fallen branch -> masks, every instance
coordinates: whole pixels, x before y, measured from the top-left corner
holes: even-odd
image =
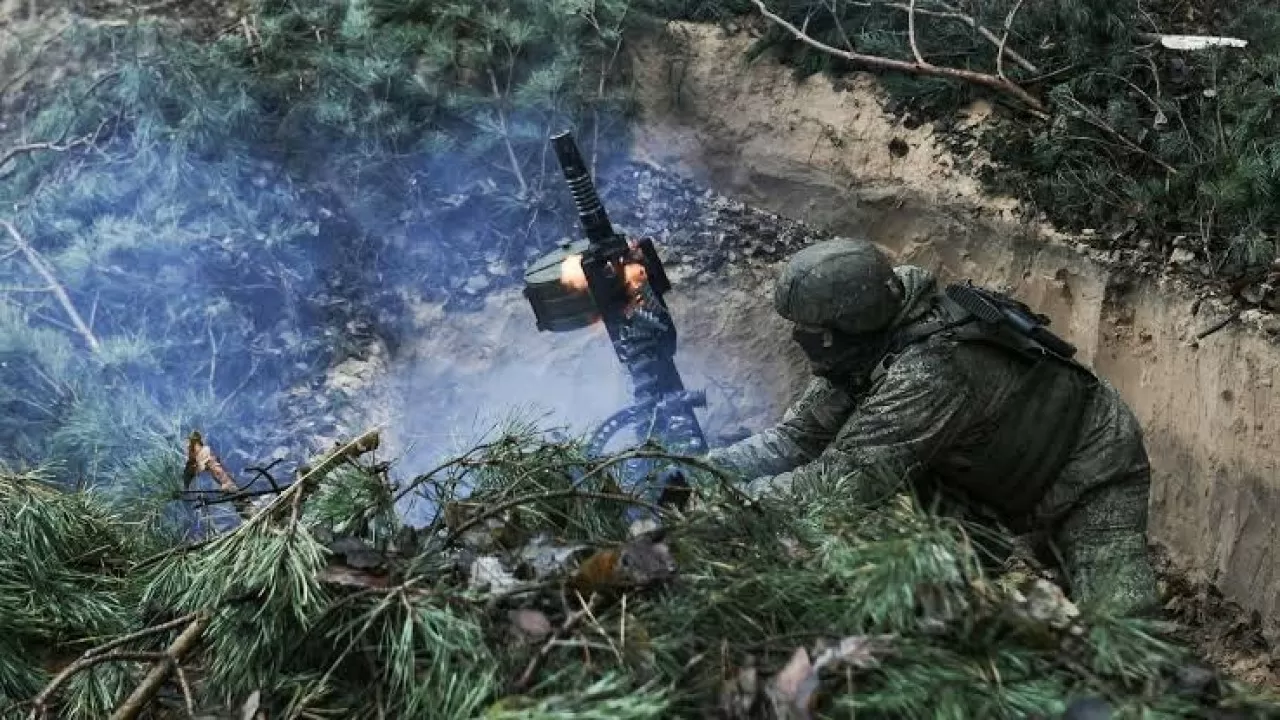
[[[183,658],[199,644],[212,618],[212,613],[205,612],[199,614],[173,642],[162,655],[162,659],[155,662],[147,675],[133,692],[110,717],[110,720],[135,720],[147,705],[151,702],[169,677],[178,667]],[[184,693],[189,692],[184,686]]]
[[[166,622],[118,637],[102,645],[86,650],[79,658],[62,669],[33,700],[33,707],[28,716],[29,720],[45,717],[50,699],[73,675],[102,663],[120,661],[141,661],[152,662],[166,658],[165,653],[155,652],[121,651],[115,649],[149,636],[191,624],[200,618],[200,613],[192,613]]]
[[[49,700],[73,676],[96,665],[110,662],[127,661],[153,662],[166,658],[166,654],[159,652],[145,652],[115,651],[92,655],[87,653],[61,670],[39,694],[33,701],[33,707],[28,715],[28,720],[35,720],[47,717]]]
[[[897,71],[915,75],[921,75],[953,79],[977,85],[1015,97],[1040,116],[1046,116],[1046,108],[1043,103],[1021,87],[1005,78],[967,70],[918,62],[910,62],[842,50],[814,39],[789,22],[768,10],[763,0],[752,0],[763,16],[791,33],[796,39],[816,49],[851,62],[874,68]]]
[[[12,223],[6,220],[0,220],[0,226],[4,227],[17,247],[37,273],[41,275],[70,319],[74,327],[95,354],[100,354],[101,349],[100,343],[74,305],[64,287],[57,279],[52,270],[35,249],[29,244]]]
[[[1196,334],[1194,338],[1196,342],[1203,340],[1212,335],[1226,328],[1229,324],[1238,319],[1239,313],[1233,312],[1214,324]]]
[[[304,488],[325,476],[342,462],[353,456],[374,450],[380,443],[379,430],[375,428],[364,432],[346,444],[336,449],[313,468],[307,470],[294,482],[284,489],[269,503],[258,512],[229,532],[196,542],[170,548],[145,558],[135,565],[135,571],[142,569],[171,556],[188,552],[219,543],[272,515],[283,503],[291,502],[294,495],[303,492]]]
[[[969,26],[990,43],[993,47],[998,48],[1001,41],[992,31],[977,22],[974,17],[963,12],[953,5],[937,0],[938,6],[943,7],[944,11],[933,10],[919,7],[914,8],[915,15],[955,20]],[[1005,55],[1030,73],[1039,74],[1040,70],[1036,65],[1014,50],[1006,48]],[[870,2],[850,3],[862,7],[872,8],[881,5],[904,12],[912,12],[912,5],[893,2],[888,3]],[[845,42],[852,50],[852,45],[839,22],[834,9],[829,7]]]
[[[0,158],[0,170],[15,158],[41,151],[60,152],[67,152],[77,148],[94,145],[109,120],[102,121],[94,132],[68,142],[51,141],[31,143],[16,146],[6,151]]]

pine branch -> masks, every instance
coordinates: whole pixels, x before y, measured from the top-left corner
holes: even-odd
[[[513,173],[520,187],[520,197],[528,197],[528,187],[518,159],[511,142],[509,129],[505,111],[502,106],[504,97],[499,88],[495,74],[491,68],[486,69],[490,83],[493,96],[498,105],[497,110],[498,119],[510,165]]]
[[[932,14],[958,20],[970,26],[994,46],[999,47],[1006,45],[1005,40],[996,37],[992,31],[977,22],[975,18],[962,12],[954,6],[942,1],[938,0],[938,4],[948,11],[944,13],[936,13],[929,11],[917,11],[923,14]],[[1009,58],[1032,74],[1039,74],[1040,70],[1037,66],[1020,54],[1006,47],[1004,52]],[[1006,39],[1007,37],[1007,25],[1006,23]]]
[[[1126,148],[1146,158],[1159,166],[1168,173],[1172,175],[1180,174],[1178,170],[1168,163],[1144,149],[1126,136],[1096,115],[1093,110],[1074,98],[1068,96],[1068,100],[1076,106],[1082,119],[1090,125],[1104,132],[1117,140]]]
[[[460,524],[445,540],[446,545],[452,544],[469,530],[486,521],[519,506],[542,501],[567,498],[593,499],[625,503],[643,507],[661,516],[669,513],[666,509],[633,496],[621,494],[585,491],[576,489],[553,491],[525,495],[490,507]]]
[[[202,640],[204,631],[212,620],[212,613],[200,613],[173,642],[162,655],[162,659],[155,662],[148,674],[134,691],[111,716],[109,720],[135,720],[143,710],[154,698],[169,677],[183,660]],[[184,692],[190,693],[184,686]]]
[[[53,141],[30,143],[16,146],[6,151],[0,158],[0,169],[2,169],[13,160],[26,155],[42,151],[65,153],[80,147],[88,147],[94,145],[111,118],[103,119],[93,132],[67,142],[59,141]]]
[[[7,80],[0,88],[0,100],[4,97],[11,89],[31,73],[39,64],[40,60],[44,53],[56,40],[60,38],[70,26],[69,24],[61,27],[54,32],[36,48],[26,66]],[[4,165],[0,161],[0,166]]]
[[[64,287],[57,279],[52,270],[35,249],[29,244],[12,223],[6,220],[0,220],[0,226],[3,226],[16,246],[20,250],[34,270],[41,275],[70,319],[74,327],[95,354],[101,354],[101,344],[75,307]]]
[[[838,49],[813,38],[781,17],[770,11],[762,0],[751,0],[763,16],[788,31],[796,39],[822,52],[865,66],[917,75],[923,75],[958,80],[988,88],[1014,97],[1021,101],[1037,115],[1047,117],[1046,108],[1043,103],[1018,85],[1004,78],[973,71],[918,62],[910,62]]]
[[[28,716],[29,720],[43,719],[47,717],[49,700],[72,676],[102,663],[123,661],[154,662],[168,658],[163,652],[111,651],[92,655],[86,654],[61,670],[33,701],[33,707]]]

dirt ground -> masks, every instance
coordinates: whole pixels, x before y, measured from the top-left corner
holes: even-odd
[[[1237,680],[1274,690],[1280,690],[1280,656],[1262,634],[1262,617],[1255,611],[1251,612],[1228,600],[1211,583],[1194,581],[1172,563],[1165,551],[1157,546],[1155,550],[1156,565],[1165,599],[1165,608],[1168,616],[1182,627],[1181,638],[1192,644],[1205,659]]]

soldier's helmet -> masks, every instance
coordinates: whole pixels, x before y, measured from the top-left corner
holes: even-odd
[[[860,239],[839,238],[814,244],[794,254],[784,268],[775,286],[774,307],[782,317],[798,325],[839,330],[851,334],[873,333],[888,327],[902,307],[904,291],[888,257],[873,243]]]

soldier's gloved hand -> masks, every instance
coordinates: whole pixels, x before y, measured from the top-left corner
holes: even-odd
[[[658,474],[657,481],[658,486],[664,488],[673,483],[680,483],[687,484],[686,476],[683,469],[677,466],[673,466],[664,469]]]
[[[656,479],[659,490],[658,505],[664,507],[674,507],[678,510],[683,510],[687,504],[692,494],[692,490],[683,469],[677,466],[671,466],[661,471]]]

